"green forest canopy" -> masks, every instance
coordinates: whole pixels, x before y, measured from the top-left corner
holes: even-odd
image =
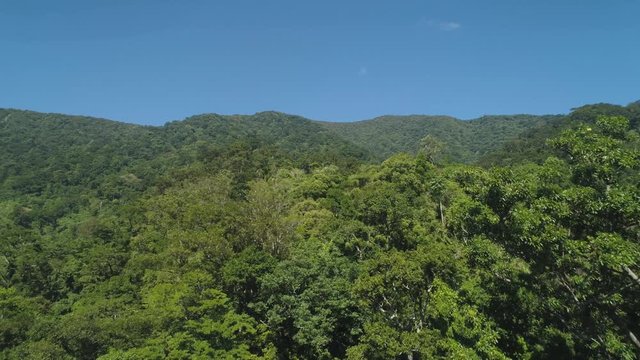
[[[640,274],[639,104],[624,106],[601,104],[580,107],[565,117],[487,117],[467,122],[446,118],[384,118],[352,124],[321,123],[274,112],[245,116],[201,115],[160,127],[145,127],[95,119],[0,109],[0,350],[0,358],[15,359],[275,359],[444,359],[637,358],[640,345]]]

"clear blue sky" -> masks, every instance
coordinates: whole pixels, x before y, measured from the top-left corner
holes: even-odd
[[[320,120],[346,121],[364,119],[384,114],[445,114],[467,119],[487,114],[534,113],[567,113],[572,107],[595,102],[626,103],[640,99],[640,0],[421,0],[370,1],[240,0],[229,1],[109,0],[2,0],[0,7],[0,107],[6,107],[97,116],[135,123],[157,124],[199,113],[248,114],[266,110],[276,110]]]

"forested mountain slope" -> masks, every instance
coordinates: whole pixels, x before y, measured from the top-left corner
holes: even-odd
[[[295,116],[272,112],[265,112],[250,116],[199,115],[180,121],[172,122],[160,127],[142,126],[86,117],[39,113],[27,111],[0,109],[0,151],[4,154],[0,163],[0,181],[3,189],[14,189],[26,193],[40,193],[52,183],[60,182],[64,186],[78,185],[95,186],[92,182],[101,176],[162,157],[172,157],[172,166],[200,160],[214,161],[216,156],[234,147],[238,152],[269,153],[275,158],[301,165],[328,162],[345,165],[369,158],[366,152],[335,136],[314,122]],[[56,178],[63,173],[65,178]]]
[[[67,193],[70,197],[88,187],[106,196],[119,197],[131,187],[144,188],[157,184],[159,178],[171,178],[170,173],[178,167],[198,163],[217,168],[233,168],[245,180],[284,164],[306,167],[331,163],[344,167],[352,166],[360,161],[381,160],[393,153],[401,151],[415,153],[423,137],[429,133],[445,144],[443,152],[446,160],[454,162],[472,162],[529,129],[540,128],[557,121],[556,117],[515,116],[511,117],[487,117],[467,122],[445,117],[384,117],[373,120],[350,124],[314,122],[300,117],[273,112],[265,112],[252,115],[225,116],[213,114],[198,115],[158,127],[134,125],[87,117],[4,109],[0,109],[0,150],[4,155],[0,161],[0,197],[18,194]]]
[[[207,114],[195,116],[158,127],[134,125],[94,118],[4,109],[0,110],[0,197],[22,203],[19,218],[26,222],[35,217],[53,224],[58,218],[90,201],[86,194],[102,201],[125,202],[150,189],[168,187],[174,181],[195,172],[229,170],[233,173],[235,191],[242,195],[249,180],[272,173],[280,166],[291,166],[308,169],[332,163],[343,169],[351,168],[360,162],[379,161],[394,153],[402,151],[414,153],[420,148],[421,140],[428,135],[443,145],[441,157],[446,162],[479,162],[485,165],[517,163],[527,161],[542,162],[551,152],[544,142],[572,123],[595,121],[595,114],[624,115],[631,119],[632,126],[636,125],[639,105],[621,106],[598,104],[578,108],[568,119],[558,116],[489,116],[470,121],[462,121],[449,117],[412,116],[406,117],[389,116],[355,123],[324,123],[275,112],[230,116]]]
[[[623,117],[604,117],[561,134],[552,144],[565,159],[550,157],[541,165],[530,164],[488,169],[464,165],[436,165],[421,152],[416,156],[399,154],[380,163],[343,171],[333,164],[304,170],[288,164],[246,181],[246,188],[239,197],[235,169],[186,164],[171,183],[123,201],[111,201],[88,186],[77,196],[82,200],[51,223],[45,213],[25,208],[23,195],[42,200],[44,208],[68,196],[54,192],[27,193],[0,202],[0,359],[187,359],[191,358],[266,359],[447,359],[634,358],[638,353],[633,340],[639,332],[640,285],[634,278],[640,271],[640,207],[638,136]],[[174,133],[175,146],[192,142],[201,127],[195,125]]]
[[[106,203],[126,203],[149,191],[159,191],[184,177],[202,173],[226,170],[231,171],[236,195],[241,196],[249,180],[261,176],[266,176],[282,165],[309,169],[314,166],[333,164],[345,169],[372,158],[367,152],[337,137],[314,122],[295,116],[272,112],[265,112],[250,116],[199,115],[180,121],[172,122],[160,127],[142,126],[86,117],[15,110],[0,109],[0,187],[0,198],[19,204],[12,215],[22,224],[30,224],[37,219],[39,226],[54,225],[58,219],[93,202]]]
[[[333,133],[320,126],[316,122],[297,116],[276,112],[263,112],[253,115],[235,115],[227,116],[212,114],[197,115],[181,121],[177,121],[166,124],[162,129],[164,139],[172,143],[174,147],[181,147],[200,143],[203,147],[207,142],[209,152],[225,148],[236,142],[245,142],[273,148],[280,152],[282,156],[289,158],[298,165],[311,165],[315,162],[320,164],[324,162],[339,163],[345,165],[358,161],[369,159],[370,155],[367,151],[345,140],[335,137]]]
[[[10,110],[0,110],[0,170],[0,359],[381,359],[635,359],[640,353],[640,282],[640,139],[633,107],[595,105],[577,109],[560,124],[552,117],[522,133],[538,134],[508,166],[484,167],[435,161],[429,148],[375,162],[377,156],[335,135],[336,127],[270,111],[250,116],[201,115],[160,127],[144,127],[88,118]],[[441,121],[458,132],[450,135],[453,146],[472,127],[499,134],[515,134],[512,125],[528,128],[524,121],[489,117],[465,124],[447,117]],[[476,138],[458,156],[480,153],[489,145]],[[546,147],[533,161],[523,154],[544,144],[558,156],[543,157]],[[408,124],[421,132],[423,120],[415,119]],[[397,140],[409,138],[401,126]],[[390,120],[384,126],[401,125]]]
[[[541,116],[523,115],[501,116],[486,116],[473,120],[465,121],[445,116],[431,116],[414,115],[410,116],[385,116],[370,120],[347,123],[322,123],[322,125],[332,130],[338,135],[366,149],[382,159],[399,152],[416,153],[420,146],[420,140],[429,135],[443,143],[443,157],[450,162],[474,163],[483,156],[501,148],[505,144],[515,139],[520,135],[533,129],[550,126],[561,120],[562,116]]]
[[[9,188],[20,192],[39,194],[52,184],[59,183],[65,186],[96,186],[92,182],[97,177],[107,172],[114,172],[138,160],[150,160],[169,149],[169,145],[160,141],[160,129],[86,117],[39,113],[26,111],[0,109],[0,150],[3,155],[0,164],[0,181],[4,195]]]
[[[567,116],[540,126],[533,127],[524,131],[505,143],[480,157],[477,162],[483,166],[516,164],[526,162],[542,163],[549,156],[558,154],[552,148],[546,144],[546,140],[555,137],[565,129],[578,126],[580,124],[595,124],[599,116],[622,116],[629,119],[631,128],[640,129],[640,100],[625,106],[602,103],[582,106],[575,109]]]

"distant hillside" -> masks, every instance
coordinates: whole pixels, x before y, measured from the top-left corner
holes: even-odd
[[[341,138],[335,137],[333,133],[316,122],[298,116],[275,112],[262,112],[254,115],[233,115],[229,116],[213,114],[206,114],[190,117],[182,121],[176,121],[168,123],[162,128],[163,137],[177,148],[197,143],[205,145],[211,150],[221,151],[234,143],[243,142],[254,146],[269,147],[281,152],[283,156],[293,161],[299,165],[311,165],[315,163],[325,163],[329,162],[340,165],[348,165],[360,160],[366,160],[371,157],[367,150],[359,147]]]
[[[139,160],[151,160],[171,148],[161,140],[161,132],[159,128],[133,125],[112,121],[87,117],[40,113],[27,111],[0,109],[0,150],[3,155],[0,161],[0,189],[19,189],[24,193],[38,194],[50,190],[53,183],[63,187],[83,186],[96,187],[94,181],[106,172],[117,171]]]
[[[571,113],[565,117],[548,123],[542,126],[536,126],[526,130],[510,140],[502,144],[501,148],[495,148],[478,159],[477,163],[484,166],[507,165],[528,162],[541,163],[551,155],[557,155],[551,148],[546,145],[546,140],[555,137],[564,130],[582,123],[595,123],[598,117],[603,115],[612,116],[623,116],[630,120],[631,128],[636,130],[640,129],[640,100],[625,106],[602,103],[586,105],[573,109]]]
[[[632,128],[636,129],[640,128],[640,100],[625,106],[603,103],[585,105],[574,109],[569,116],[573,122],[586,122],[590,123],[595,122],[598,116],[604,115],[609,116],[623,116],[629,119],[631,124]]]
[[[54,223],[56,219],[90,201],[89,192],[95,198],[115,202],[126,202],[153,188],[164,188],[183,177],[190,177],[222,170],[229,170],[233,175],[236,194],[242,194],[248,181],[257,177],[268,175],[277,168],[287,166],[302,168],[331,164],[344,168],[354,167],[372,157],[366,151],[338,137],[317,123],[295,116],[272,112],[267,112],[249,116],[200,115],[158,127],[134,125],[87,117],[40,113],[28,111],[0,109],[0,192],[0,199],[20,199],[25,212]]]
[[[530,130],[549,126],[559,121],[563,116],[540,116],[524,115],[502,116],[486,116],[469,121],[465,121],[445,116],[429,116],[414,115],[410,116],[384,116],[371,120],[349,123],[321,123],[337,135],[375,154],[380,160],[398,152],[404,152],[415,153],[422,138],[430,134],[445,144],[443,154],[447,160],[454,162],[473,163],[484,156],[497,150],[520,135]]]
[[[444,143],[443,158],[449,162],[477,163],[489,166],[527,161],[542,162],[550,153],[544,142],[572,123],[594,121],[597,114],[621,115],[629,117],[633,127],[638,128],[640,121],[640,102],[625,106],[602,104],[588,105],[575,109],[568,117],[520,115],[506,116],[485,116],[468,122],[445,116],[383,116],[375,119],[350,123],[320,122],[276,112],[226,116],[214,114],[203,114],[157,127],[135,125],[95,118],[6,109],[0,109],[0,149],[3,155],[0,161],[0,198],[19,194],[68,193],[67,198],[87,187],[101,197],[115,200],[151,187],[174,181],[185,166],[202,171],[232,170],[238,185],[250,179],[267,174],[278,167],[291,166],[308,169],[318,165],[333,164],[343,168],[352,168],[363,162],[380,161],[397,152],[415,153],[422,138],[429,134]]]

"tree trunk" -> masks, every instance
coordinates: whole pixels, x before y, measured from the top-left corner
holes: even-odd
[[[640,277],[631,270],[628,266],[624,266],[623,268],[632,279],[640,285]]]
[[[629,331],[629,336],[634,344],[639,350],[640,348],[640,342],[633,332]]]

